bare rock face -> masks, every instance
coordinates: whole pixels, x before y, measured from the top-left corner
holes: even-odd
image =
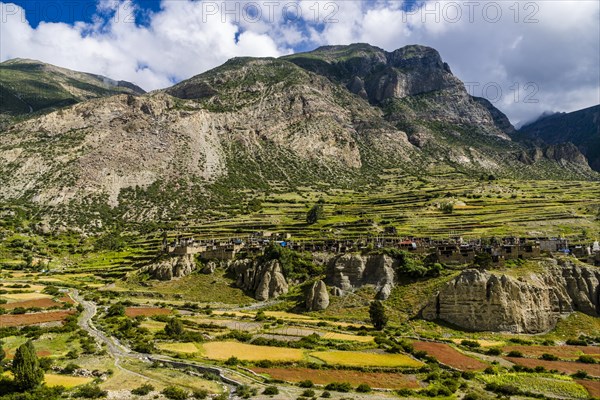
[[[260,263],[247,259],[235,261],[231,266],[237,278],[236,285],[244,290],[254,293],[255,300],[264,301],[277,298],[279,296],[288,292],[288,284],[282,272],[281,266],[278,260],[272,260],[265,263]]]
[[[600,271],[595,268],[578,266],[569,261],[549,260],[543,272],[517,279],[509,276],[471,269],[465,271],[446,285],[423,311],[423,317],[430,320],[440,319],[465,329],[477,331],[507,331],[517,333],[539,333],[553,329],[559,319],[575,311],[579,311],[594,316],[600,316]]]
[[[165,281],[181,278],[190,274],[195,270],[196,266],[194,259],[192,255],[185,255],[183,256],[170,257],[145,267],[143,271],[148,272],[152,278]]]
[[[330,285],[337,287],[344,291],[355,289],[367,285],[374,285],[377,290],[377,299],[384,300],[388,298],[394,285],[394,267],[395,261],[390,257],[383,255],[373,255],[345,254],[331,261],[328,272],[327,280]]]
[[[306,309],[310,311],[320,311],[325,310],[328,306],[330,301],[328,292],[325,283],[321,280],[313,283],[306,294],[305,305],[306,303]]]
[[[214,261],[209,261],[203,268],[201,271],[204,274],[210,275],[210,274],[214,273],[217,267],[217,263]]]

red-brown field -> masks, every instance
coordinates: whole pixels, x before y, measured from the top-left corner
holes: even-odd
[[[580,380],[576,380],[576,382],[583,386],[589,393],[591,397],[598,398],[600,398],[600,381]]]
[[[429,342],[413,342],[413,345],[416,350],[423,351],[436,358],[439,362],[462,371],[473,371],[485,369],[488,365],[483,362],[459,352],[448,344]]]
[[[37,313],[14,315],[8,314],[0,315],[0,327],[19,326],[32,325],[49,322],[57,321],[61,321],[67,318],[67,316],[74,313],[74,311],[64,311],[56,311]]]
[[[409,388],[413,389],[421,387],[415,376],[391,373],[362,372],[347,370],[319,370],[304,368],[263,368],[253,367],[253,371],[260,374],[267,374],[274,379],[278,379],[290,382],[298,382],[304,380],[310,380],[316,384],[327,384],[333,382],[347,382],[353,385],[358,385],[362,383],[366,383],[372,387],[381,388],[394,389]]]
[[[66,294],[60,298],[59,301],[64,302],[62,303],[74,304],[76,303],[70,296],[69,294]]]
[[[584,371],[593,376],[600,377],[600,365],[566,361],[549,361],[530,358],[505,357],[505,359],[515,364],[531,368],[538,366],[542,366],[548,370],[555,370],[569,374],[572,374],[578,371]]]
[[[546,353],[551,354],[563,359],[577,359],[580,355],[585,354],[591,355],[597,358],[600,358],[600,347],[596,346],[537,346],[516,345],[512,346],[507,346],[503,347],[503,351],[507,353],[511,351],[520,351],[524,356],[537,358]]]
[[[64,304],[54,301],[53,299],[45,298],[38,299],[28,300],[10,303],[0,305],[0,307],[7,310],[11,310],[18,307],[27,308],[37,307],[42,308],[47,308],[55,306],[61,306]]]
[[[172,313],[171,310],[163,308],[155,307],[127,307],[125,312],[126,316],[130,317],[143,316],[168,315]]]

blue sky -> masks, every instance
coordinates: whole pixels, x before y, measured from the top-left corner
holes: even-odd
[[[148,90],[163,88],[219,65],[234,56],[278,56],[326,45],[366,42],[391,51],[408,44],[428,45],[438,50],[455,75],[468,84],[471,94],[488,98],[515,123],[531,120],[545,111],[572,111],[600,103],[600,3],[596,0],[559,0],[535,2],[424,0],[237,0],[120,0],[0,0],[1,11],[0,40],[0,62],[14,57],[31,58],[72,69],[100,74],[133,82]]]

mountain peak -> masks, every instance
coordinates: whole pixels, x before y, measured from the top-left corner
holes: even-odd
[[[108,96],[120,93],[143,94],[144,90],[132,83],[124,81],[118,81],[99,75],[71,70],[36,60],[20,58],[16,58],[0,63],[0,91],[3,100],[0,106],[0,114],[15,116],[45,110],[50,110],[74,104],[89,99]]]

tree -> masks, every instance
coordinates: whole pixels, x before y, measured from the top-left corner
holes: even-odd
[[[171,318],[167,324],[164,329],[164,331],[168,336],[173,337],[181,336],[184,332],[184,329],[183,324],[180,319],[175,318]]]
[[[321,203],[314,205],[308,212],[306,218],[307,224],[311,225],[314,224],[320,220],[324,218],[324,210],[323,205]]]
[[[4,342],[0,341],[0,363],[1,363],[3,359],[4,359],[6,354],[3,348],[3,343]]]
[[[16,351],[12,366],[12,370],[15,382],[18,387],[23,390],[30,390],[35,388],[43,382],[44,378],[44,373],[39,364],[35,349],[31,340],[29,340],[19,347]]]
[[[488,268],[492,265],[493,261],[492,257],[489,253],[483,252],[479,253],[477,253],[474,258],[474,264],[478,265],[481,268],[487,269]]]
[[[124,316],[125,314],[125,308],[123,304],[119,302],[120,303],[115,303],[110,306],[105,314],[109,317]]]
[[[388,319],[387,315],[386,315],[384,306],[382,302],[378,300],[371,302],[369,309],[369,313],[371,321],[376,330],[383,330],[386,325],[387,325]]]

